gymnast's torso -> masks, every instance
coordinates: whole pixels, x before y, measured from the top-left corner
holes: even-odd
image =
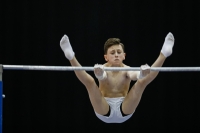
[[[99,88],[101,92],[104,97],[108,97],[112,98],[117,97],[125,97],[127,95],[129,88],[131,80],[127,77],[127,71],[106,71],[107,75],[107,78],[105,80],[99,81]],[[127,66],[123,64],[122,67],[129,67]],[[105,67],[110,67],[106,65],[108,64],[104,64]]]

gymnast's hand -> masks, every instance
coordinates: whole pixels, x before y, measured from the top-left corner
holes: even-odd
[[[94,73],[96,77],[100,80],[102,80],[106,78],[107,76],[106,72],[104,70],[104,66],[99,64],[95,64],[94,69]]]
[[[147,76],[150,72],[150,66],[147,64],[143,65],[141,65],[140,69],[141,67],[141,73],[143,77]]]
[[[143,65],[141,65],[140,70],[140,72],[137,77],[139,79],[141,79],[147,76],[150,72],[150,66],[147,64]]]

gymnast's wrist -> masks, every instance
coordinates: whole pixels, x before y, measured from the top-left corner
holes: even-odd
[[[137,79],[141,79],[145,77],[141,74],[141,71],[138,71],[137,75]]]
[[[95,75],[98,80],[102,80],[108,77],[107,76],[107,75],[105,71],[104,71],[102,75],[100,76],[99,76],[95,74]]]

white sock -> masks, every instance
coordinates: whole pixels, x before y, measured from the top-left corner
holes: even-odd
[[[73,50],[69,41],[69,39],[67,35],[64,35],[61,40],[60,43],[61,48],[63,51],[65,55],[68,60],[72,60],[74,56],[74,54]]]
[[[169,32],[165,38],[165,41],[162,48],[161,53],[166,57],[170,56],[172,53],[172,49],[174,45],[174,40],[175,40],[172,33]]]

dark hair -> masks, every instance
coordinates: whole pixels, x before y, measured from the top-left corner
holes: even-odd
[[[108,48],[114,45],[121,45],[124,52],[124,45],[120,42],[122,41],[118,38],[110,38],[105,42],[104,47],[104,54],[108,54],[107,53]]]

